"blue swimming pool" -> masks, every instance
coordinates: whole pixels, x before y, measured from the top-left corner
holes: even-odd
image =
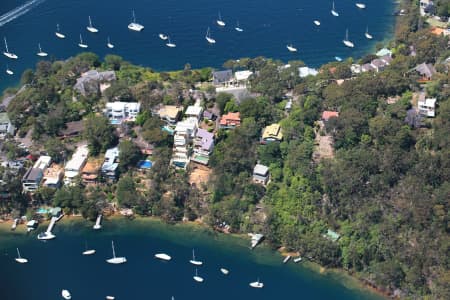
[[[40,214],[45,214],[49,212],[49,209],[42,208],[38,208],[36,212]]]
[[[145,169],[150,169],[152,166],[152,162],[148,160],[141,160],[140,162],[139,160],[138,166],[137,164],[138,168]]]

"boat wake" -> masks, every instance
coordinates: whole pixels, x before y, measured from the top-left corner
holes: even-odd
[[[29,1],[28,1],[22,5],[17,7],[10,11],[0,16],[0,27],[23,15],[25,14],[35,7],[44,2],[46,1],[44,0],[31,0]]]

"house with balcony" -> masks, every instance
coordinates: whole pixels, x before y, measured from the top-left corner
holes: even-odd
[[[230,113],[223,115],[220,120],[220,128],[223,129],[233,129],[236,127],[240,126],[241,121],[239,112],[230,112]]]
[[[249,70],[245,70],[241,71],[236,71],[234,75],[235,83],[236,86],[245,87],[249,84],[249,79],[252,74],[253,76],[253,72]]]
[[[119,164],[119,156],[120,152],[118,147],[114,147],[106,150],[104,161],[101,167],[101,173],[103,178],[107,180],[114,181],[117,179],[117,172]]]
[[[194,140],[192,160],[201,164],[207,165],[209,162],[209,157],[213,150],[214,146],[214,134],[207,131],[201,128],[199,128],[197,132],[196,136]]]
[[[43,179],[42,183],[42,187],[43,186],[51,188],[58,188],[60,187],[62,183],[62,179],[64,175],[63,168],[57,164],[53,164],[45,170]]]
[[[203,109],[201,106],[193,105],[189,106],[188,106],[185,112],[185,117],[188,118],[195,118],[199,121],[201,120]]]
[[[38,189],[41,182],[43,178],[43,170],[39,168],[36,168],[32,167],[27,170],[22,179],[22,186],[24,191],[27,192],[34,192]]]
[[[268,183],[270,174],[269,173],[269,169],[267,166],[260,164],[256,164],[253,171],[253,175],[252,176],[253,182],[265,185]]]
[[[87,160],[89,152],[88,147],[87,145],[81,145],[83,146],[79,146],[73,154],[71,158],[66,164],[64,168],[64,184],[69,185],[73,184],[77,176],[79,176],[81,171],[85,164]]]
[[[436,102],[436,98],[426,98],[428,99],[420,100],[418,102],[418,109],[419,115],[423,116],[424,117],[435,117]]]
[[[10,121],[10,120],[7,113],[5,112],[1,112],[0,115],[0,135],[6,135],[8,134],[13,136],[15,128],[14,127]]]
[[[115,102],[108,102],[106,105],[106,115],[110,120],[111,124],[120,124],[124,121],[135,121],[137,116],[140,111],[140,103],[136,102],[122,102],[119,101]]]
[[[261,144],[264,144],[272,142],[280,142],[283,138],[281,127],[279,124],[272,124],[264,128],[261,139]]]
[[[82,169],[81,172],[81,177],[84,184],[93,184],[97,182],[98,180],[99,175],[103,160],[101,160],[97,158],[88,158],[86,163]]]
[[[232,70],[224,70],[222,71],[217,71],[213,72],[213,85],[216,87],[228,87],[233,85],[234,81]]]
[[[183,110],[182,106],[167,105],[163,105],[158,107],[158,108],[153,110],[153,115],[158,115],[160,119],[164,121],[167,125],[171,126],[175,126],[180,117],[181,114]]]

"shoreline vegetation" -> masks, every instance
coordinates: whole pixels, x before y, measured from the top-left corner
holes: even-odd
[[[231,234],[251,232],[263,233],[270,247],[300,254],[313,260],[312,265],[324,271],[350,275],[367,287],[386,297],[401,298],[413,297],[450,298],[449,263],[447,259],[449,239],[450,144],[448,120],[450,116],[449,37],[434,34],[419,13],[419,8],[415,1],[400,1],[395,36],[378,55],[369,54],[360,59],[326,63],[313,75],[302,77],[297,75],[304,62],[292,60],[289,64],[261,57],[227,61],[223,66],[232,74],[237,71],[251,72],[245,83],[212,82],[213,69],[192,70],[188,63],[183,70],[171,72],[155,72],[149,68],[134,66],[117,56],[109,55],[102,62],[94,53],[83,53],[64,62],[39,62],[34,70],[24,71],[21,82],[26,88],[12,99],[6,110],[22,144],[10,137],[3,143],[2,152],[12,162],[20,161],[29,169],[33,164],[20,158],[48,154],[60,167],[83,143],[88,145],[91,169],[104,159],[105,151],[117,145],[119,150],[117,172],[112,179],[91,171],[59,189],[41,188],[30,194],[21,193],[22,181],[26,168],[16,171],[2,167],[1,212],[10,218],[24,215],[34,219],[37,207],[61,206],[68,215],[74,212],[94,221],[99,212],[115,215],[119,209],[175,224],[201,220],[201,225]],[[180,152],[193,154],[196,142],[183,136],[185,150],[175,145],[171,120],[161,116],[161,107],[175,107],[179,113],[173,118],[179,121],[188,108],[198,104],[211,115],[205,120],[198,116],[198,126],[214,136],[214,148],[207,156],[208,166],[180,164]],[[133,120],[114,126],[105,114],[106,102],[139,102],[142,110]],[[83,74],[92,69],[114,73],[114,80],[84,84],[81,90],[75,88]],[[429,118],[418,104],[421,98],[434,99],[433,116]],[[73,122],[81,122],[84,132],[71,136],[61,134]],[[239,119],[225,126],[218,121],[226,114]],[[143,159],[151,162],[151,169],[143,170],[136,167]],[[267,169],[270,175],[255,173],[257,163]],[[236,86],[247,93],[243,96],[233,93]]]

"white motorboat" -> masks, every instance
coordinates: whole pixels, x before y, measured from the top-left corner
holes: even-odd
[[[258,280],[260,279],[258,277],[257,281],[253,282],[252,281],[249,285],[251,286],[249,287],[256,288],[263,288],[264,286],[264,284]]]
[[[16,260],[16,262],[23,264],[23,263],[27,263],[29,261],[25,258],[22,258],[20,254],[18,247],[17,249],[17,253],[18,257],[14,259]]]
[[[220,270],[224,275],[228,275],[229,274],[229,270],[225,268],[220,268]]]
[[[90,32],[93,33],[97,33],[99,30],[97,28],[92,25],[92,21],[90,16],[88,16],[89,21],[89,25],[85,28]]]
[[[235,30],[239,32],[243,32],[244,31],[240,26],[238,21],[237,24],[235,28]]]
[[[114,46],[110,41],[110,39],[108,36],[107,41],[107,47],[111,49],[115,47]]]
[[[363,3],[355,3],[356,6],[361,9],[365,9],[366,7],[367,6]]]
[[[320,26],[321,25],[320,21],[316,20],[314,20],[314,24],[317,26]]]
[[[343,41],[344,45],[350,48],[353,48],[354,47],[354,43],[349,40],[348,37],[348,28],[346,31],[346,35],[344,40]]]
[[[168,36],[168,42],[166,44],[167,47],[171,48],[175,48],[176,46],[176,44],[172,42],[171,43],[170,36]]]
[[[62,297],[65,299],[69,300],[71,299],[71,295],[69,291],[65,289],[63,289],[61,293]]]
[[[57,237],[50,232],[46,231],[44,232],[42,232],[36,237],[40,240],[50,240],[55,238]]]
[[[291,44],[286,46],[289,51],[292,52],[297,52],[297,48],[293,47],[293,45]]]
[[[204,281],[204,280],[205,279],[200,276],[198,276],[198,271],[199,270],[195,269],[195,276],[193,276],[193,278],[196,282],[200,282],[200,283]]]
[[[205,38],[208,42],[208,43],[213,44],[217,43],[216,42],[215,39],[211,38],[210,29],[208,26],[207,32]]]
[[[200,266],[204,263],[201,261],[199,261],[195,259],[195,252],[193,248],[192,253],[192,258],[189,262],[194,265],[199,266]]]
[[[144,28],[144,26],[136,22],[136,19],[134,9],[132,12],[133,17],[132,22],[128,25],[128,29],[139,32],[143,30]]]
[[[60,32],[60,28],[58,23],[56,26],[56,28],[57,28],[55,33],[56,37],[61,38],[59,39],[64,39],[66,36]]]
[[[302,257],[300,256],[298,257],[293,260],[295,264],[296,263],[297,263],[301,261],[302,259]]]
[[[77,45],[81,48],[88,48],[88,45],[83,42],[81,34],[80,35],[80,43]]]
[[[341,62],[343,59],[341,57],[337,56],[335,56],[335,60],[339,62]]]
[[[47,53],[43,51],[42,51],[40,43],[38,43],[38,46],[39,52],[37,52],[37,56],[44,57],[48,56],[48,53]]]
[[[127,261],[125,257],[116,257],[114,244],[112,240],[112,249],[113,257],[109,259],[106,260],[107,263],[114,264],[121,264],[126,262]]]
[[[216,22],[219,26],[223,27],[227,24],[222,20],[221,13],[219,12],[218,16],[218,20],[216,20]]]
[[[13,75],[14,73],[9,67],[7,64],[6,73],[9,75]]]
[[[5,49],[5,51],[3,53],[5,56],[11,59],[18,59],[18,56],[15,54],[11,52],[9,52],[8,46],[7,44],[6,37],[4,37]]]
[[[373,39],[373,37],[368,31],[368,27],[366,27],[365,37],[368,39]]]
[[[169,254],[162,253],[158,253],[154,255],[155,257],[155,258],[166,261],[170,261],[171,260],[171,256],[167,255]]]
[[[167,40],[168,38],[168,36],[162,33],[158,33],[160,34],[158,35],[161,40]]]
[[[116,298],[113,296],[106,296],[106,299],[109,300],[113,300]]]
[[[340,16],[339,15],[339,14],[335,9],[335,4],[333,0],[332,5],[332,7],[331,14],[336,17]]]
[[[285,264],[291,259],[291,255],[286,256],[283,260],[283,264]]]

